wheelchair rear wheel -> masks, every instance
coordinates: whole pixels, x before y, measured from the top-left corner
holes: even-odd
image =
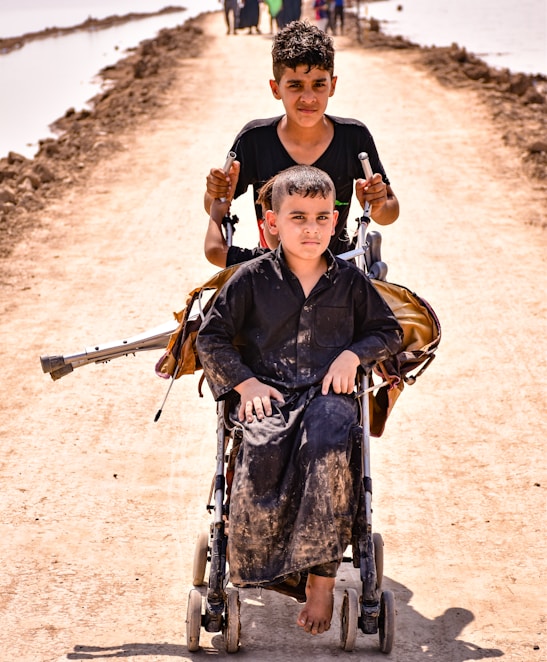
[[[193,586],[200,586],[204,584],[204,581],[209,550],[209,541],[210,535],[208,530],[200,533],[197,537],[194,553],[193,566]]]
[[[383,539],[380,533],[373,533],[373,543],[375,559],[375,563],[377,582],[377,587],[380,591],[382,584],[383,579],[384,557],[384,544]]]
[[[201,627],[202,613],[202,597],[200,592],[196,589],[192,589],[189,594],[187,609],[186,630],[187,646],[188,652],[195,652],[199,650],[199,643]]]
[[[227,593],[225,612],[224,635],[225,645],[227,653],[235,653],[239,651],[240,628],[240,606],[239,593],[236,589]]]

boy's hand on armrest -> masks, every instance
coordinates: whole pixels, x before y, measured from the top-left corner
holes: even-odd
[[[323,380],[322,385],[322,394],[327,395],[331,386],[334,393],[344,393],[349,394],[353,392],[355,385],[357,370],[360,364],[359,358],[355,353],[350,350],[344,350],[331,364],[328,371]]]
[[[253,377],[242,382],[235,387],[235,391],[239,393],[241,401],[238,413],[238,417],[240,421],[252,422],[254,412],[258,420],[262,420],[266,416],[272,416],[272,411],[271,398],[283,404],[284,400],[283,396],[278,390],[263,383]]]

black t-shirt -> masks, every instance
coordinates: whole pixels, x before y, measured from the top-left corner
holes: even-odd
[[[249,261],[269,251],[271,249],[264,247],[247,248],[235,246],[229,246],[226,261],[226,268],[238,264]]]
[[[373,173],[380,173],[385,183],[390,184],[380,160],[372,135],[364,124],[354,119],[340,118],[327,115],[334,125],[334,136],[326,150],[313,165],[327,172],[334,182],[336,191],[336,209],[340,212],[335,234],[330,243],[331,249],[336,255],[349,249],[349,239],[346,227],[355,180],[364,177],[362,166],[357,154],[364,152],[368,154]],[[245,125],[236,138],[232,148],[241,164],[241,170],[235,194],[236,198],[245,193],[249,185],[253,186],[255,200],[262,185],[270,178],[282,170],[297,164],[286,151],[277,134],[277,126],[282,116],[271,118],[254,120]],[[260,206],[256,206],[256,214],[259,219],[261,213]]]

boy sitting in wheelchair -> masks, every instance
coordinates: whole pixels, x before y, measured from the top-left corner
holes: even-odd
[[[359,403],[354,393],[357,371],[397,354],[403,334],[395,316],[361,270],[327,250],[337,222],[334,186],[328,175],[312,166],[295,166],[277,174],[272,191],[272,207],[265,219],[271,233],[279,238],[280,247],[242,265],[222,289],[199,330],[197,347],[207,381],[216,400],[225,399],[231,423],[242,427],[243,437],[238,453],[231,490],[229,548],[230,578],[234,586],[271,588],[306,577],[306,602],[296,621],[307,633],[318,634],[329,629],[332,616],[334,580],[346,547],[351,543],[352,529],[357,516],[359,490],[350,466],[352,430],[360,424]],[[230,204],[217,200],[212,203],[211,214],[222,219]]]

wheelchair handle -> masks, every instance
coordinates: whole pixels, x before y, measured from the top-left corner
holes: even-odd
[[[230,151],[227,156],[223,169],[226,174],[228,174],[231,167],[236,158],[237,155],[234,151]]]
[[[235,160],[237,155],[234,151],[230,151],[227,156],[225,163],[223,167],[224,174],[228,174],[232,165]],[[221,203],[222,202],[226,202],[226,198],[220,198]]]
[[[358,154],[358,157],[361,162],[366,179],[368,180],[372,178],[373,174],[370,164],[369,158],[367,152],[362,152]]]

